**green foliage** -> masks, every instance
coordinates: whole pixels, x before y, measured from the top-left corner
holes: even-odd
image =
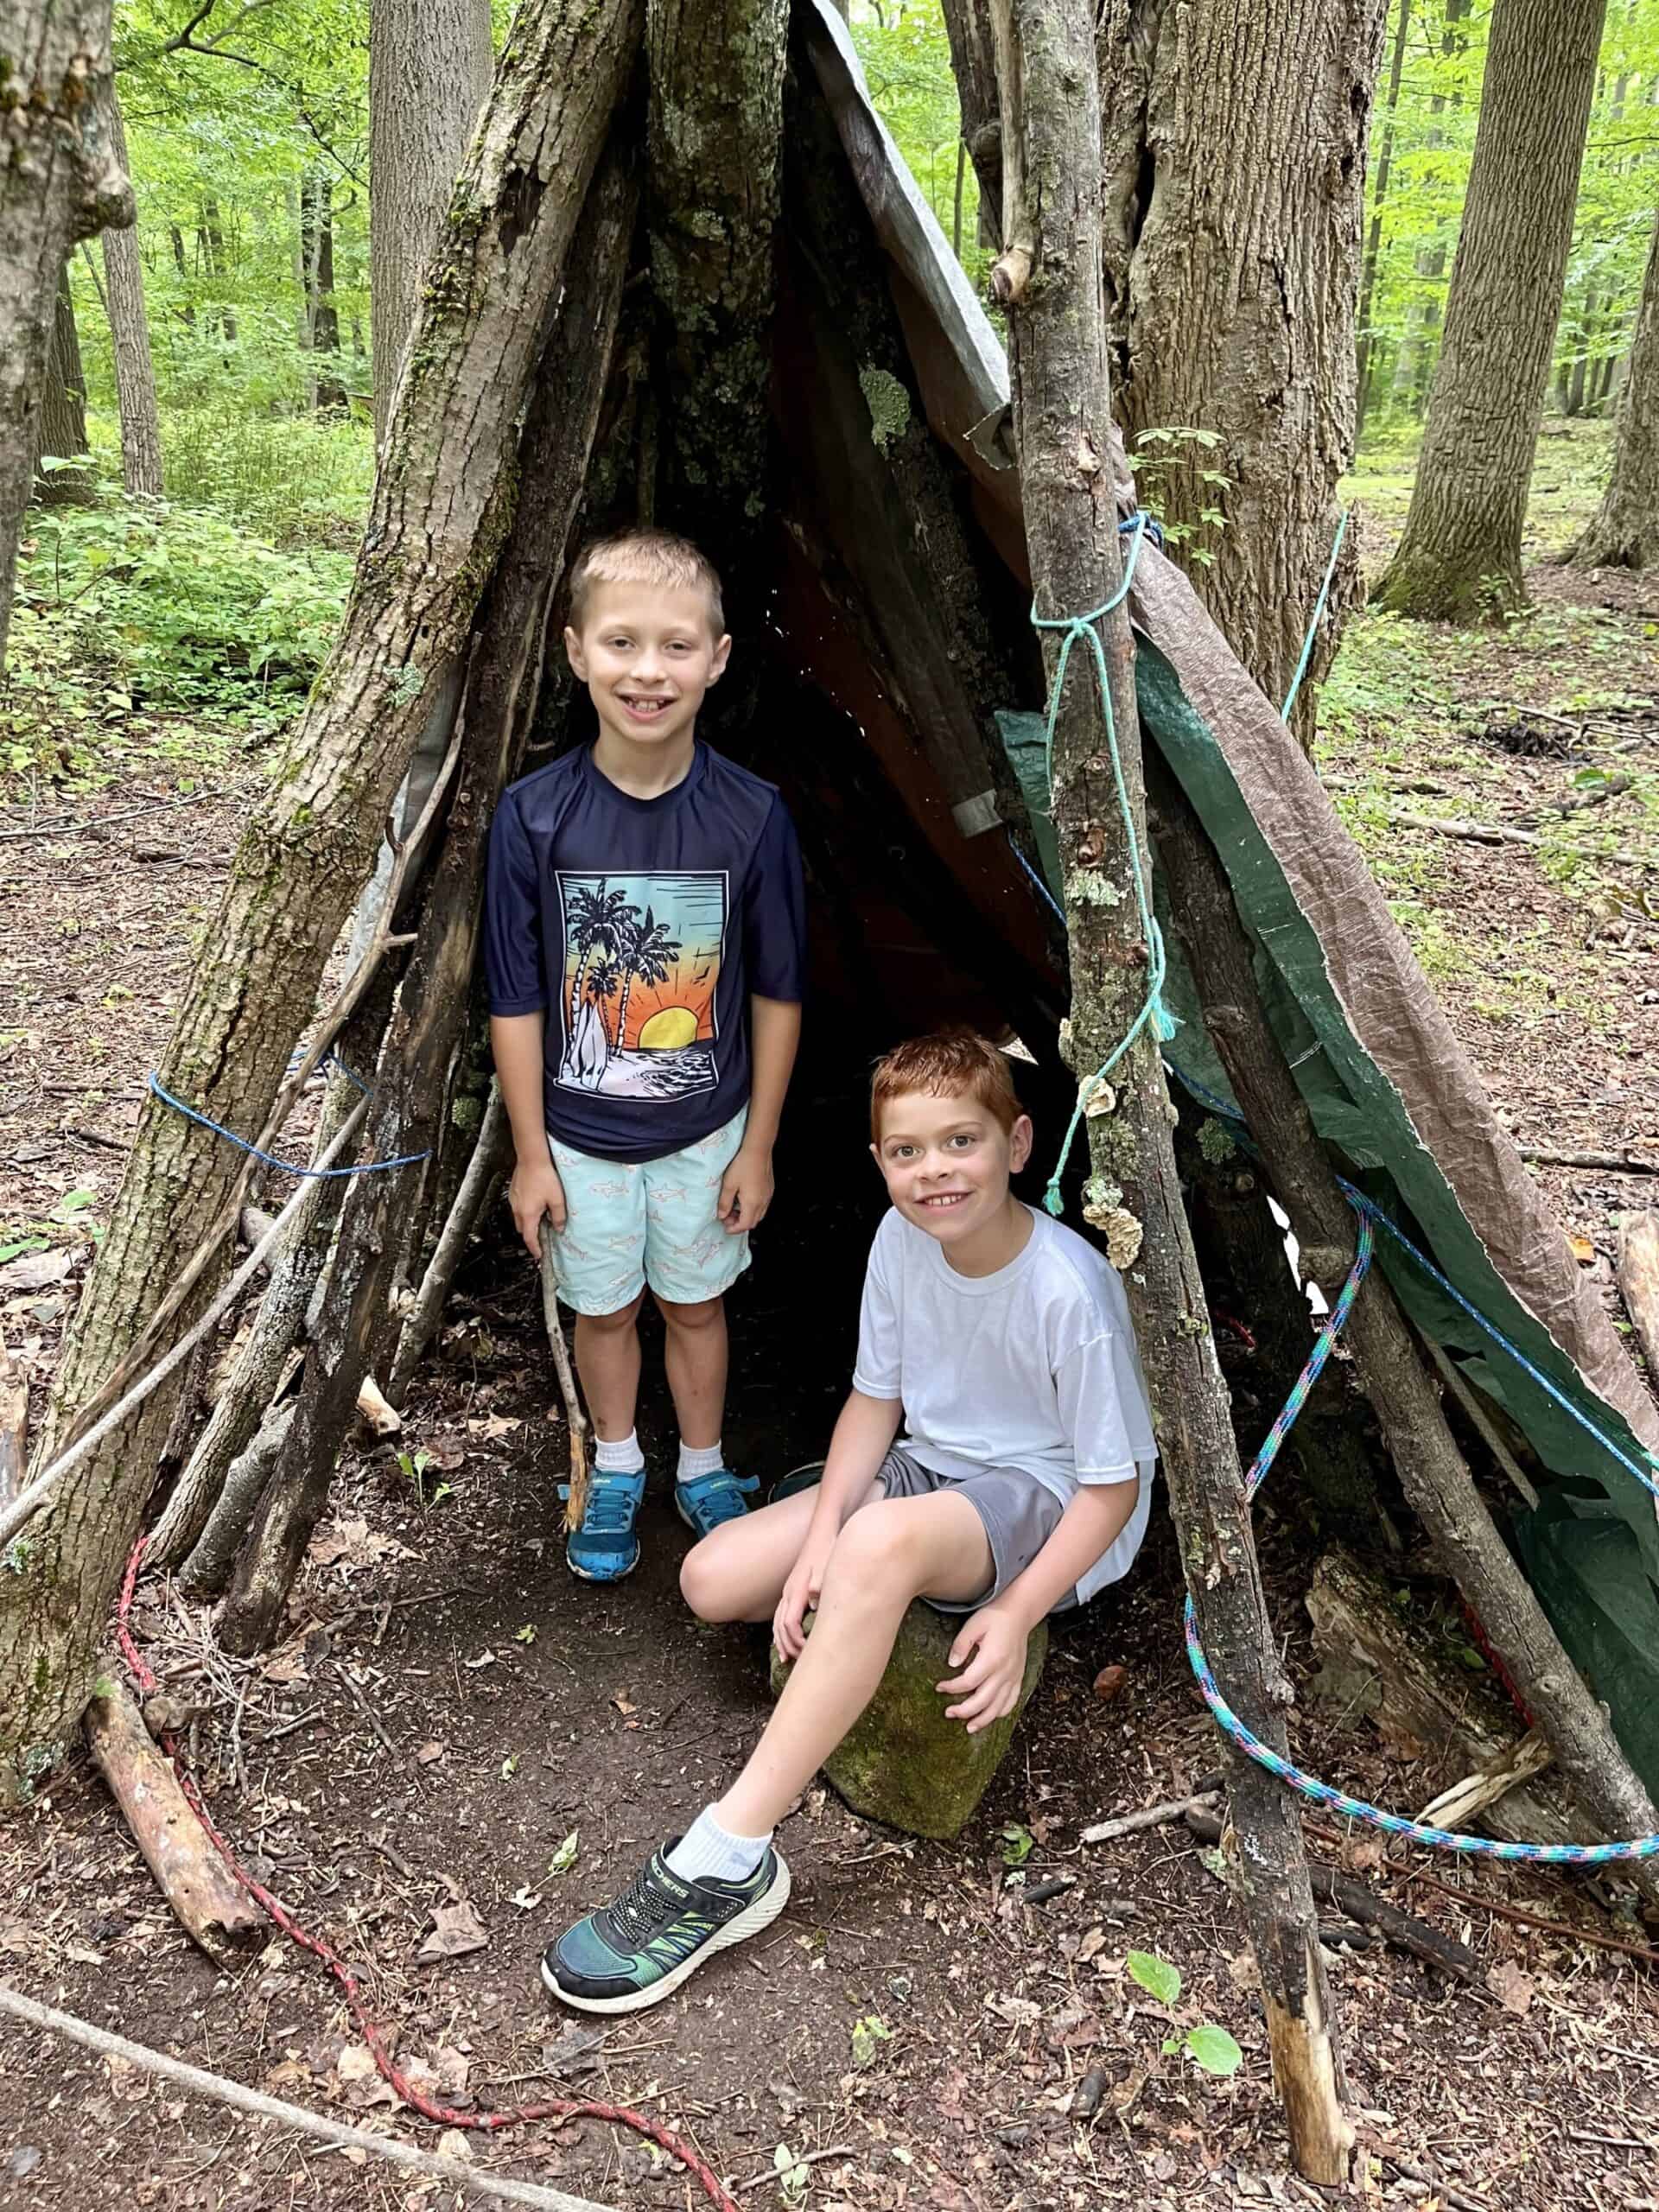
[[[851,32],[877,109],[967,272],[977,286],[987,277],[993,257],[979,244],[979,195],[976,172],[962,144],[959,105],[940,0],[866,0],[855,7]]]
[[[350,578],[351,563],[345,556],[321,550],[302,556],[281,553],[214,514],[162,502],[136,501],[106,488],[93,505],[52,510],[37,519],[20,574],[21,624],[13,635],[12,694],[71,680],[71,670],[101,670],[113,683],[105,695],[117,707],[208,708],[219,714],[283,718],[300,703],[332,641]]]
[[[1243,2052],[1230,2031],[1212,2023],[1185,2024],[1177,2020],[1160,2047],[1164,2056],[1186,2055],[1205,2071],[1218,2076],[1230,2076],[1243,2064]],[[1181,1993],[1182,1978],[1177,1967],[1158,1955],[1131,1949],[1124,1963],[1130,1978],[1158,2003],[1173,2012]]]

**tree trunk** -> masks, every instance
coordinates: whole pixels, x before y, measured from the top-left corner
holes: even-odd
[[[1564,281],[1606,0],[1494,0],[1475,151],[1447,304],[1445,332],[1404,534],[1376,595],[1387,608],[1421,618],[1465,620],[1497,617],[1524,604],[1522,531]]]
[[[85,503],[92,498],[90,467],[41,471],[44,458],[72,461],[86,458],[88,450],[84,399],[84,374],[67,261],[59,276],[54,323],[41,408],[35,423],[35,446],[31,473],[39,502],[50,505]]]
[[[1443,244],[1421,249],[1414,260],[1418,289],[1408,302],[1406,327],[1394,363],[1390,395],[1393,404],[1419,417],[1425,402],[1440,319],[1438,289],[1446,274],[1446,249]],[[1465,48],[1469,0],[1442,0],[1440,54],[1443,60],[1450,60]],[[1461,107],[1461,95],[1435,91],[1429,99],[1430,125],[1424,140],[1425,151],[1440,149],[1446,135],[1437,121],[1449,105],[1454,111]]]
[[[167,1088],[226,1126],[251,1134],[264,1124],[338,933],[370,869],[385,817],[428,709],[459,662],[510,514],[517,419],[593,168],[639,45],[640,0],[525,0],[423,291],[416,337],[385,441],[362,555],[340,633],[274,774],[270,798],[245,831],[159,1072]],[[165,1388],[59,1490],[0,1575],[0,1796],[22,1789],[61,1752],[83,1704],[106,1610],[148,1491],[171,1408]],[[131,1344],[234,1188],[241,1156],[153,1100],[140,1126],[110,1226],[64,1356],[48,1445]]]
[[[202,198],[200,233],[206,264],[211,277],[220,291],[220,303],[218,310],[222,334],[226,343],[234,342],[238,333],[235,311],[224,296],[231,283],[232,271],[218,201],[213,195],[207,195]]]
[[[371,327],[376,442],[384,437],[395,384],[415,310],[417,287],[487,92],[492,70],[489,0],[377,0],[369,15]]]
[[[1337,483],[1352,460],[1355,406],[1355,312],[1367,131],[1386,0],[1252,0],[1249,8],[1191,8],[1172,0],[1110,0],[1102,11],[1098,57],[1106,159],[1105,285],[1117,416],[1135,455],[1157,466],[1147,480],[1163,517],[1208,558],[1191,568],[1193,583],[1238,657],[1275,703],[1287,696],[1338,524]],[[1212,432],[1217,447],[1188,440],[1141,448],[1143,434],[1173,428]],[[1311,743],[1316,701],[1310,683],[1291,719],[1300,742]],[[1316,679],[1333,654],[1340,626],[1325,623],[1311,671]],[[1357,578],[1356,545],[1332,597],[1340,607]],[[1226,518],[1218,531],[1201,520],[1218,510]]]
[[[1414,0],[1398,0],[1384,109],[1383,126],[1371,192],[1370,217],[1366,232],[1357,320],[1357,421],[1363,425],[1369,407],[1376,351],[1375,339],[1370,326],[1385,211],[1390,183],[1397,109]]]
[[[674,434],[662,442],[657,518],[702,542],[731,583],[734,607],[753,609],[757,636],[760,610],[751,576],[758,522],[769,506],[769,337],[772,315],[788,0],[647,0],[649,219],[652,283],[658,311],[661,404]]]
[[[159,499],[164,491],[158,410],[144,294],[143,268],[136,227],[106,230],[103,240],[107,311],[112,340],[120,424],[124,485],[128,493]],[[124,171],[127,167],[126,141],[119,100],[112,85],[108,96],[107,121],[115,156]]]
[[[0,31],[0,80],[6,84],[7,159],[0,167],[0,667],[3,667],[19,537],[31,486],[35,418],[43,389],[60,274],[72,245],[108,225],[131,224],[134,211],[130,188],[110,144],[98,94],[111,83],[111,0],[13,0]]]
[[[1121,581],[1102,282],[1099,132],[1090,0],[1018,0],[999,25],[1005,179],[1031,178],[1032,204],[1020,207],[1017,182],[1007,189],[997,276],[1008,309],[1015,425],[1035,601],[1048,619],[1109,602]],[[1084,1217],[1103,1228],[1125,1281],[1154,1401],[1159,1441],[1189,1583],[1217,1677],[1253,1723],[1282,1747],[1286,1686],[1274,1662],[1227,1403],[1174,1170],[1168,1102],[1150,1023],[1116,1067],[1086,1121],[1093,1168]],[[1090,656],[1080,652],[1058,714],[1053,759],[1055,825],[1066,871],[1073,1001],[1069,1058],[1091,1076],[1141,1011],[1151,952],[1131,886],[1147,870],[1133,641],[1122,605],[1102,623],[1131,821],[1122,827]],[[1233,1818],[1242,1845],[1236,1871],[1256,1954],[1274,2064],[1297,2166],[1323,2185],[1344,2182],[1352,2134],[1340,2112],[1336,2054],[1298,1815],[1278,1784],[1240,1761],[1233,1782]],[[1016,241],[1028,240],[1037,281],[1022,290]],[[1045,632],[1050,683],[1057,672],[1058,638]]]
[[[1618,405],[1612,476],[1595,513],[1567,557],[1580,566],[1643,569],[1659,555],[1659,222],[1656,222],[1648,255],[1630,358]]]
[[[331,177],[321,166],[309,171],[302,181],[301,195],[302,251],[307,289],[307,327],[313,360],[312,404],[317,410],[346,405],[346,392],[337,365],[340,351],[339,315],[334,296],[334,283]],[[334,357],[327,366],[320,362],[319,356]]]
[[[410,965],[380,1060],[379,1085],[387,1100],[372,1139],[383,1149],[415,1150],[433,1143],[449,1062],[465,1023],[480,917],[483,848],[499,793],[517,762],[539,675],[549,607],[563,573],[569,534],[582,487],[610,364],[637,207],[637,188],[625,156],[613,153],[594,181],[571,255],[572,275],[526,422],[523,462],[524,497],[480,633],[463,713],[466,732],[453,804]],[[246,1654],[270,1640],[322,1508],[360,1382],[388,1332],[387,1290],[404,1249],[405,1199],[386,1174],[352,1187],[283,1463],[269,1481],[238,1563],[219,1629],[226,1648]]]

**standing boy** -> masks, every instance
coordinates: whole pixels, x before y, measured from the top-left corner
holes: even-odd
[[[771,1834],[875,1693],[906,1607],[917,1598],[966,1618],[950,1652],[944,1712],[975,1733],[1016,1708],[1030,1631],[1046,1614],[1077,1605],[1128,1571],[1147,1529],[1155,1445],[1122,1281],[1105,1259],[1076,1233],[1013,1198],[1008,1179],[1028,1159],[1033,1137],[1001,1054],[973,1036],[955,1033],[902,1046],[877,1067],[872,1091],[872,1147],[893,1205],[877,1231],[867,1274],[854,1379],[818,1485],[711,1534],[683,1562],[682,1586],[690,1605],[708,1621],[772,1621],[777,1649],[795,1666],[759,1744],[730,1789],[645,1865],[617,1902],[567,1930],[544,1954],[543,1978],[556,1995],[579,2009],[620,2014],[660,2001],[710,1955],[767,1926],[787,1902],[791,1878]]]
[[[598,714],[598,739],[508,788],[493,824],[485,928],[493,1050],[517,1155],[508,1193],[516,1224],[534,1256],[543,1216],[550,1223],[559,1294],[576,1312],[575,1356],[598,1440],[587,1511],[566,1548],[572,1572],[592,1581],[620,1580],[638,1563],[634,1523],[645,1480],[634,1421],[641,1359],[636,1320],[648,1284],[666,1323],[665,1368],[680,1431],[676,1505],[699,1536],[742,1516],[753,1482],[727,1469],[720,1440],[728,1354],[722,1295],[749,1262],[748,1239],[772,1198],[772,1152],[798,1044],[804,962],[803,887],[798,842],[778,791],[697,741],[697,712],[729,657],[718,575],[696,546],[668,533],[643,528],[589,543],[575,563],[566,651]]]

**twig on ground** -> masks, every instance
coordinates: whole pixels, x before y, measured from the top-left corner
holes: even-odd
[[[1659,1160],[1647,1160],[1634,1154],[1558,1149],[1523,1145],[1516,1147],[1522,1159],[1535,1164],[1596,1169],[1630,1173],[1659,1175]]]
[[[1202,1789],[1185,1798],[1165,1802],[1082,1830],[1079,1840],[1084,1844],[1099,1844],[1186,1818],[1191,1814],[1211,1811],[1219,1800],[1220,1789],[1218,1784],[1212,1788]]]
[[[1380,2145],[1377,2154],[1403,2178],[1426,2185],[1435,2190],[1450,2212],[1492,2212],[1490,2202],[1461,2190],[1421,2164]]]
[[[1430,816],[1413,810],[1389,809],[1389,819],[1399,826],[1484,844],[1512,844],[1535,849],[1546,841],[1532,831],[1475,822],[1463,817]],[[1643,870],[1659,870],[1659,857],[1622,849],[1603,851],[1586,846],[1559,846],[1554,849],[1585,860],[1611,862]]]
[[[289,2128],[335,2148],[359,2150],[438,2181],[450,2189],[541,2209],[541,2212],[607,2212],[607,2208],[551,2188],[481,2172],[460,2161],[436,2158],[395,2139],[338,2122],[178,2060],[30,1999],[0,1982],[0,2012],[38,2030],[55,2034],[105,2056],[116,2056],[198,2094]]]
[[[395,1759],[404,1756],[368,1701],[359,1686],[354,1682],[342,1662],[336,1660],[332,1662],[332,1669],[375,1735]]]
[[[1597,784],[1537,806],[1517,817],[1516,827],[1529,827],[1548,820],[1551,816],[1565,817],[1620,795],[1630,789],[1632,779],[1628,774],[1614,773]]]
[[[808,2166],[833,2158],[855,2157],[857,2153],[854,2145],[833,2145],[823,2149],[793,2155],[791,2163],[794,2167]],[[743,2180],[727,2180],[723,2185],[729,2190],[741,2193],[770,2182],[775,2183],[782,2182],[784,2169],[772,2168],[762,2171]]]
[[[29,827],[0,831],[0,842],[41,836],[72,837],[87,834],[100,834],[109,828],[162,811],[171,810],[226,795],[217,789],[205,789],[185,796],[79,823],[64,823],[61,817],[44,817]]]

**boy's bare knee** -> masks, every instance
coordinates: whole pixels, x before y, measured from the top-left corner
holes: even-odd
[[[666,1325],[672,1328],[695,1332],[712,1327],[720,1320],[723,1311],[723,1300],[719,1297],[688,1304],[667,1300],[653,1292],[653,1296]]]
[[[906,1589],[912,1595],[927,1578],[929,1563],[918,1516],[900,1500],[877,1500],[852,1516],[838,1535],[826,1572],[826,1586],[832,1576],[851,1591]]]
[[[643,1302],[644,1294],[643,1290],[626,1306],[607,1314],[581,1314],[578,1320],[585,1328],[602,1335],[619,1334],[632,1327],[636,1321]]]
[[[679,1580],[682,1595],[689,1609],[700,1619],[712,1624],[728,1622],[738,1617],[734,1582],[721,1557],[725,1548],[709,1537],[691,1548],[682,1561]]]

